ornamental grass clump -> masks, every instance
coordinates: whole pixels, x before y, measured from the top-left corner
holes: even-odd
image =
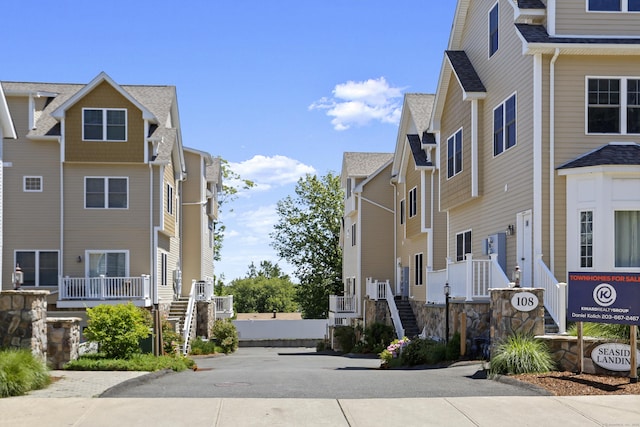
[[[490,374],[493,376],[501,374],[511,375],[515,374],[548,372],[554,369],[555,365],[551,355],[545,343],[530,336],[516,334],[509,337],[504,341],[498,344],[491,359],[491,365]]]
[[[23,395],[30,391],[40,389],[45,387],[49,384],[51,380],[48,369],[43,362],[35,358],[31,352],[27,350],[2,350],[0,353],[0,398],[12,396],[18,396]]]

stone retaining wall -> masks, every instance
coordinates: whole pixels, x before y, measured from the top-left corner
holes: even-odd
[[[215,321],[215,303],[212,301],[197,301],[196,304],[196,336],[201,337],[207,339],[211,338],[211,331]]]
[[[490,289],[490,301],[492,314],[491,319],[491,343],[492,353],[496,344],[510,336],[516,334],[535,336],[544,334],[544,300],[543,298],[544,290],[540,288],[506,288],[502,289]],[[512,298],[518,294],[524,292],[533,294],[538,298],[538,303],[536,307],[528,311],[521,311],[512,304]]]
[[[46,318],[48,333],[47,360],[48,364],[51,369],[62,369],[65,364],[70,361],[75,360],[79,357],[80,345],[80,326],[81,318],[73,317],[68,318]]]

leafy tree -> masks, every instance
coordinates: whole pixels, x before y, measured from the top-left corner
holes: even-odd
[[[250,180],[241,178],[240,175],[232,171],[227,160],[221,158],[222,186],[222,190],[218,195],[218,201],[219,211],[221,214],[224,208],[238,197],[237,193],[242,190],[249,190],[255,186],[255,182]],[[214,236],[214,261],[220,261],[221,257],[221,251],[224,238],[224,234],[226,227],[220,220],[216,225],[217,230]],[[226,212],[233,212],[233,208],[229,208]]]
[[[281,312],[296,312],[297,306],[295,299],[295,286],[287,275],[283,274],[279,267],[267,261],[263,261],[259,270],[252,262],[246,277],[232,281],[230,285],[225,287],[225,293],[234,295],[234,307],[237,312],[245,313],[256,312],[270,312],[274,310]]]
[[[342,291],[342,255],[339,243],[340,224],[343,213],[343,196],[340,186],[340,178],[330,172],[326,175],[321,177],[309,174],[299,179],[295,189],[296,197],[289,196],[278,202],[276,210],[279,216],[279,222],[274,226],[275,230],[271,235],[272,246],[280,256],[296,268],[295,274],[300,282],[297,288],[296,299],[301,308],[305,318],[326,318],[328,314],[328,296]]]

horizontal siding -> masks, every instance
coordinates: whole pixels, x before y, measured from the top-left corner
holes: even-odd
[[[176,224],[177,216],[179,209],[177,202],[178,187],[177,182],[174,178],[174,171],[173,164],[171,163],[164,168],[164,181],[165,185],[163,185],[163,201],[162,203],[164,215],[164,232],[171,236],[177,236],[178,230]],[[170,184],[173,189],[173,196],[172,200],[173,204],[173,213],[168,213],[168,201],[166,184]]]
[[[65,185],[64,189],[65,207],[64,227],[65,239],[65,254],[69,254],[64,261],[65,272],[71,275],[84,274],[84,266],[75,261],[77,255],[83,255],[85,250],[128,250],[130,254],[130,274],[134,276],[151,273],[149,269],[151,234],[151,227],[149,221],[149,176],[148,167],[142,165],[138,166],[97,165],[92,164],[67,164],[64,171]],[[129,176],[129,209],[84,209],[84,176]]]
[[[406,171],[406,192],[404,196],[406,207],[406,234],[407,238],[415,238],[421,231],[422,202],[421,181],[421,172],[416,171],[415,162],[412,155],[408,156]],[[410,218],[409,209],[410,206],[409,201],[409,193],[413,188],[417,188],[416,195],[416,201],[417,205],[416,210],[416,215]]]
[[[574,35],[581,36],[585,35],[602,36],[638,36],[638,25],[640,25],[640,13],[602,12],[587,12],[586,8],[587,0],[558,0],[556,3],[556,31],[557,35]]]
[[[65,157],[67,161],[94,162],[100,163],[111,162],[143,162],[145,138],[144,131],[144,121],[140,110],[106,82],[103,82],[66,111],[65,120]],[[110,141],[109,142],[89,141],[82,141],[82,108],[123,108],[127,110],[127,142]]]
[[[16,249],[33,249],[60,250],[60,170],[59,165],[60,147],[58,143],[53,141],[33,141],[24,137],[28,132],[28,97],[6,97],[9,108],[18,136],[18,140],[3,140],[3,147],[3,200],[3,245],[2,262],[3,266],[2,279],[5,288],[10,288],[11,274],[14,268],[14,255]],[[23,176],[41,176],[43,192],[23,192]]]

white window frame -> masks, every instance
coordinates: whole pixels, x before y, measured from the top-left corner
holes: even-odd
[[[628,109],[629,107],[627,98],[628,94],[628,80],[640,80],[640,76],[586,76],[585,81],[585,135],[640,135],[640,132],[636,133],[628,133],[627,128]],[[619,132],[589,132],[589,80],[620,80],[620,101],[618,105],[619,110]],[[640,108],[640,106],[636,106],[636,108]]]
[[[640,12],[640,10],[629,10],[628,0],[620,0],[620,10],[604,10],[590,9],[590,0],[585,0],[585,8],[586,12],[591,13],[636,13]]]
[[[456,233],[455,249],[456,251],[456,262],[464,261],[468,253],[472,253],[472,231],[473,230],[469,229]],[[462,235],[463,240],[462,245],[463,243],[463,252],[462,257],[458,256],[458,236]],[[465,249],[468,245],[470,251],[465,251]],[[469,239],[467,243],[467,238],[466,237],[468,233]]]
[[[409,218],[414,218],[417,214],[417,186],[412,188],[409,192]]]
[[[84,209],[107,209],[124,210],[128,210],[129,206],[129,198],[130,194],[129,187],[129,178],[120,176],[110,176],[106,177],[102,176],[84,176]],[[104,189],[104,207],[91,207],[87,206],[87,179],[103,179],[105,184]],[[109,207],[109,183],[111,179],[126,179],[126,207]]]
[[[171,215],[173,215],[174,211],[174,205],[173,186],[170,185],[172,184],[166,183],[166,211]]]
[[[416,253],[414,256],[414,286],[420,286],[424,284],[424,258],[423,253]]]
[[[353,223],[351,226],[351,246],[355,246],[357,242],[356,241],[356,234],[357,230],[356,223]]]
[[[124,254],[125,258],[125,273],[123,277],[130,277],[130,255],[129,250],[121,250],[113,249],[115,250],[108,249],[110,250],[85,250],[85,273],[86,277],[90,277],[90,267],[91,269],[90,261],[91,255],[98,255],[119,254]],[[92,277],[101,277],[99,275]],[[108,271],[108,265],[107,268]]]
[[[488,41],[488,57],[491,58],[499,49],[500,44],[499,41],[500,15],[499,2],[496,2],[489,10],[487,17]],[[491,23],[491,16],[495,9],[497,16],[497,21],[495,30],[496,40],[495,50],[493,50],[493,35]]]
[[[616,264],[617,258],[617,251],[618,245],[616,240],[617,234],[617,223],[616,221],[617,213],[622,212],[640,212],[640,209],[629,209],[615,208],[613,211],[613,228],[614,232],[612,242],[613,240],[613,244],[614,258],[613,256],[614,266],[613,264],[615,270],[637,271],[640,269],[640,265],[629,265],[631,266],[618,265]]]
[[[160,285],[163,286],[168,286],[168,256],[167,252],[162,251],[160,252],[161,256],[161,280]]]
[[[26,192],[42,192],[43,190],[43,177],[41,176],[23,176],[23,191]],[[38,184],[38,188],[36,189],[32,189],[28,188],[27,182],[30,180],[37,180]]]
[[[127,109],[119,108],[91,108],[87,107],[82,109],[82,140],[92,142],[100,141],[107,142],[127,142],[128,132],[128,118]],[[85,111],[102,111],[102,139],[88,139],[85,135]],[[108,139],[108,124],[107,120],[109,111],[124,111],[124,139]]]
[[[406,204],[405,199],[401,199],[403,200],[400,200],[400,225],[404,225],[405,224],[406,210]]]
[[[517,144],[517,94],[515,91],[501,103],[494,108],[493,113],[493,156],[496,157],[500,155],[509,149],[515,147]],[[496,144],[495,140],[496,134],[496,111],[502,107],[502,116],[501,118],[502,122],[501,130],[502,144],[499,151],[496,150]],[[514,118],[512,122],[507,123],[507,104],[512,98],[514,101]],[[508,126],[513,122],[514,130],[514,145],[507,147],[507,132]]]
[[[578,257],[578,262],[581,269],[593,268],[595,264],[594,239],[595,235],[595,214],[593,209],[581,209],[578,213],[579,216],[578,223],[579,228],[578,233],[579,242],[578,243],[579,250]],[[590,214],[591,232],[587,233],[583,232],[583,223],[582,218],[583,214]],[[591,242],[587,243],[583,242],[583,238],[588,234],[590,234]],[[583,249],[589,247],[591,251],[591,255],[583,255]],[[583,262],[588,262],[589,260],[591,265],[583,265]]]
[[[35,272],[34,285],[27,285],[23,284],[22,286],[36,287],[45,286],[56,286],[59,284],[51,285],[40,285],[40,253],[46,252],[47,253],[57,253],[57,276],[60,277],[60,251],[55,249],[14,249],[13,268],[14,268],[19,264],[18,259],[18,253],[28,253],[26,252],[34,253],[35,265]],[[25,267],[23,265],[21,268]]]
[[[463,128],[461,127],[448,138],[447,139],[447,180],[452,178],[459,174],[463,171],[464,145],[464,137]],[[456,159],[456,144],[458,133],[460,136],[460,156],[459,165]],[[453,171],[450,170],[449,165],[449,158],[450,160],[449,151],[449,145],[453,142],[453,153],[452,157],[453,161]]]

